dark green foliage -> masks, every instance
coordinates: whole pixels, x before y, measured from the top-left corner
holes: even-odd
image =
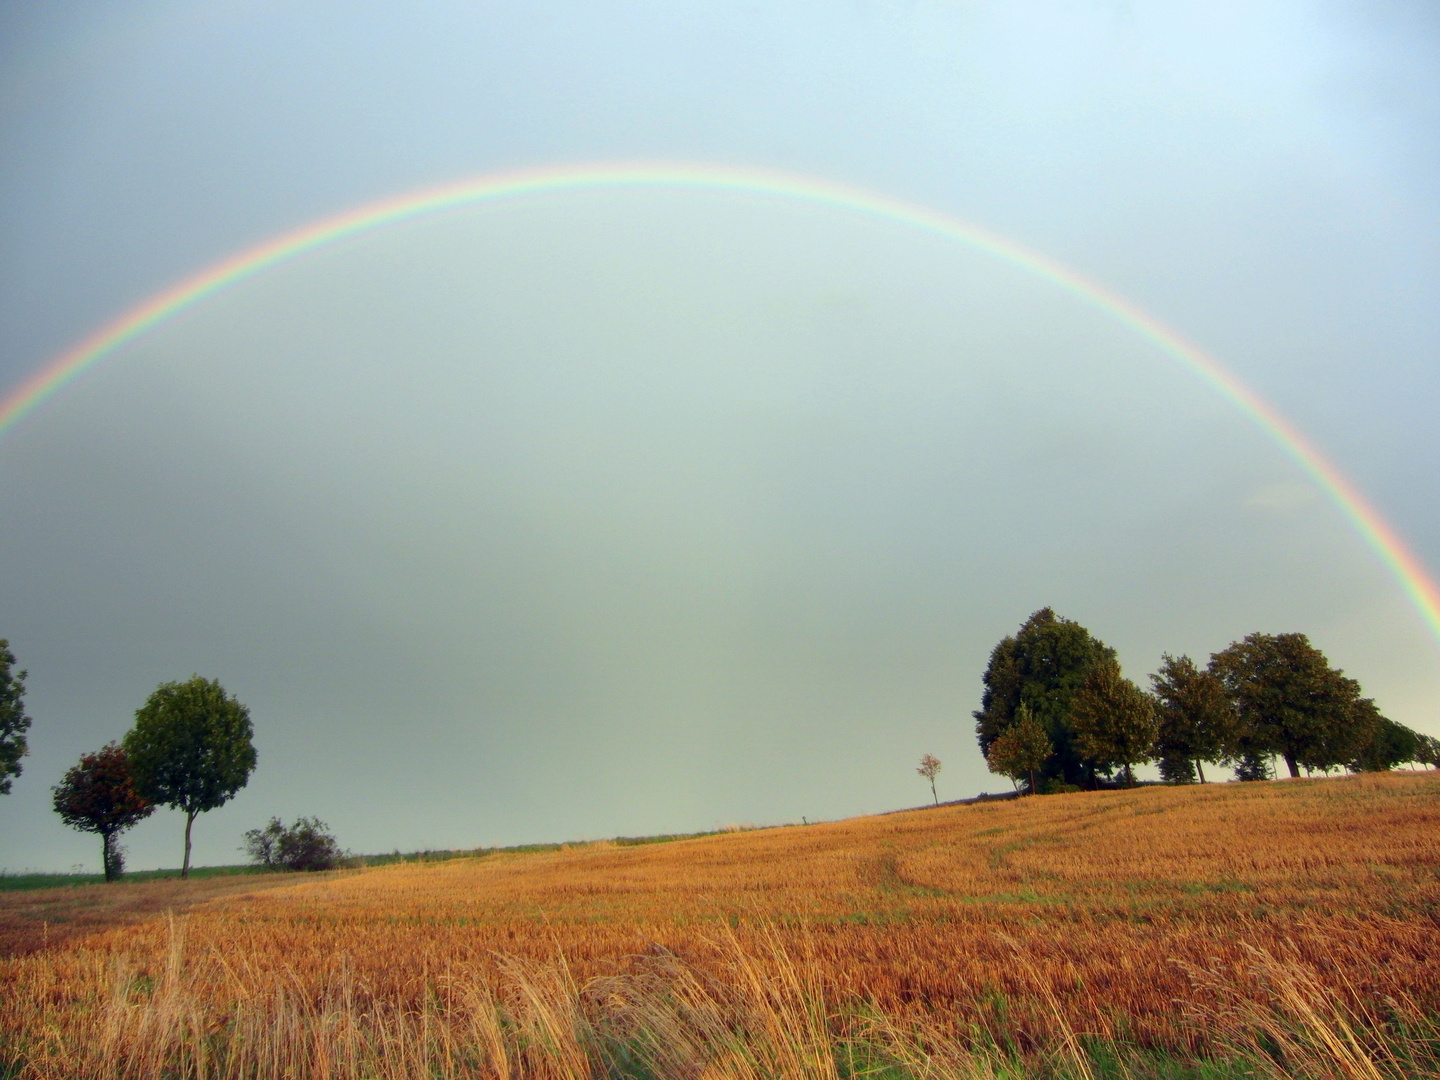
[[[1375,726],[1374,735],[1351,766],[1354,771],[1386,771],[1405,763],[1423,760],[1422,736],[1416,731],[1382,716]]]
[[[186,813],[185,845],[181,877],[188,877],[193,817],[222,805],[244,786],[256,762],[251,721],[244,705],[226,693],[218,682],[195,675],[188,681],[161,684],[137,712],[135,726],[123,739],[139,791],[151,801]]]
[[[990,771],[1018,780],[1023,777],[1028,779],[1028,794],[1037,794],[1037,775],[1053,753],[1053,745],[1044,728],[1023,703],[1016,710],[1015,722],[992,742],[985,758]]]
[[[1434,767],[1440,767],[1440,739],[1428,735],[1418,734],[1416,761]]]
[[[31,725],[31,718],[25,713],[23,702],[27,672],[23,670],[11,672],[17,660],[10,650],[8,640],[0,638],[0,794],[10,794],[13,778],[22,774],[20,759],[28,753],[28,745],[25,733]]]
[[[1158,726],[1158,712],[1155,699],[1124,678],[1116,661],[1109,658],[1096,665],[1073,699],[1071,722],[1074,744],[1082,758],[1099,770],[1122,768],[1128,786],[1134,785],[1133,766],[1153,758]]]
[[[1234,772],[1236,780],[1243,781],[1257,781],[1273,779],[1273,771],[1270,756],[1253,751],[1245,751],[1236,757],[1234,764]]]
[[[1353,761],[1371,738],[1381,716],[1371,700],[1361,698],[1359,684],[1331,667],[1322,653],[1311,645],[1303,633],[1269,635],[1256,633],[1212,656],[1210,667],[1222,681],[1240,716],[1239,754],[1282,755],[1292,777],[1300,776],[1300,767],[1327,769]]]
[[[1229,758],[1240,719],[1220,678],[1212,671],[1198,668],[1188,656],[1173,657],[1167,653],[1163,655],[1161,669],[1150,677],[1159,708],[1159,728],[1157,741],[1162,777],[1170,782],[1192,782],[1197,773],[1201,782],[1205,781],[1203,761],[1219,762]]]
[[[1186,756],[1178,756],[1174,754],[1162,754],[1158,759],[1159,773],[1165,782],[1175,784],[1184,784],[1196,782],[1197,777],[1197,762]]]
[[[332,869],[339,865],[345,857],[327,824],[317,818],[300,818],[287,828],[278,817],[273,817],[264,828],[248,830],[244,835],[243,849],[254,863],[267,868],[295,871],[315,871]]]
[[[67,771],[60,784],[52,789],[54,808],[66,825],[78,830],[96,833],[102,837],[102,863],[105,880],[113,883],[123,872],[124,858],[118,843],[119,834],[150,815],[155,807],[137,790],[125,750],[112,742],[95,753],[82,756],[78,764]]]
[[[1042,769],[1044,779],[1059,777],[1072,784],[1093,784],[1094,765],[1084,760],[1073,744],[1071,725],[1072,702],[1082,683],[1100,661],[1116,659],[1114,650],[1103,644],[1078,623],[1056,616],[1052,609],[1045,608],[1032,614],[1016,635],[1003,638],[993,650],[984,676],[981,708],[973,713],[981,752],[988,754],[991,744],[1015,722],[1016,712],[1022,702],[1039,722],[1055,750]]]

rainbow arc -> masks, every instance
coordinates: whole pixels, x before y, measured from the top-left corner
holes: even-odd
[[[623,164],[542,169],[482,177],[407,194],[355,208],[295,230],[227,258],[140,304],[53,359],[0,400],[0,436],[93,366],[123,350],[128,343],[187,308],[272,267],[348,237],[460,207],[583,189],[623,188],[720,189],[791,199],[882,219],[958,241],[1043,278],[1130,327],[1228,398],[1267,434],[1329,498],[1390,571],[1435,638],[1440,643],[1440,590],[1422,563],[1354,485],[1298,429],[1210,355],[1133,303],[1057,262],[1007,238],[945,214],[865,190],[823,180],[761,170],[674,164]]]

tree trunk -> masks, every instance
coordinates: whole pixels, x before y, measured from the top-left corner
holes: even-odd
[[[107,884],[115,879],[112,862],[112,836],[106,832],[102,837],[102,862],[104,877]]]
[[[934,779],[932,777],[931,781],[932,787],[932,799],[934,800],[934,804],[938,807],[938,795],[936,792]]]
[[[1029,772],[1029,790],[1028,794],[1033,795],[1037,794],[1036,772],[1032,768]]]
[[[195,814],[195,811],[187,811],[184,844],[184,853],[181,876],[182,879],[188,878],[188,873],[190,865],[191,845],[191,828]]]
[[[1291,778],[1300,778],[1300,773],[1298,763],[1295,757],[1290,754],[1286,754],[1284,758]]]
[[[1130,765],[1126,763],[1125,770],[1126,784],[1127,788],[1134,788],[1134,780],[1133,771]]]
[[[1203,768],[1203,764],[1200,759],[1196,758],[1195,763],[1200,782],[1203,784],[1207,782],[1204,775]]]

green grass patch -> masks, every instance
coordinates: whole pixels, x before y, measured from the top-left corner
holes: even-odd
[[[0,892],[73,887],[105,883],[103,874],[39,873],[14,873],[0,870]],[[188,876],[192,879],[256,874],[271,872],[262,867],[242,864],[228,866],[192,867]],[[180,878],[180,868],[126,872],[120,880],[121,883],[137,883]]]

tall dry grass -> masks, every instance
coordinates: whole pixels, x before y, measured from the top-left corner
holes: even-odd
[[[0,962],[0,1021],[4,1051],[26,1077],[590,1077],[594,1076],[826,1078],[887,1069],[895,1076],[1146,1075],[1147,1059],[1236,1061],[1253,1073],[1373,1080],[1435,1074],[1436,938],[1440,875],[1440,777],[1399,777],[1064,796],[716,837],[650,848],[585,847],[548,855],[391,867],[199,906],[183,919],[130,926]]]
[[[107,991],[85,1004],[86,1038],[65,1040],[51,1024],[6,1047],[15,1077],[138,1080],[167,1077],[240,1078],[571,1080],[624,1076],[671,1080],[833,1080],[868,1075],[926,1080],[995,1080],[1033,1076],[1095,1080],[1099,1068],[1128,1077],[1155,1071],[1156,1058],[1133,1045],[1076,1031],[1050,996],[1052,1028],[1047,1039],[1022,1055],[974,1027],[966,1036],[934,1018],[896,1018],[864,1000],[840,999],[813,955],[796,955],[772,928],[760,929],[761,950],[746,949],[733,934],[716,943],[726,960],[719,974],[703,971],[660,949],[635,959],[629,971],[578,983],[562,958],[546,964],[502,957],[500,981],[492,985],[473,971],[441,972],[416,1002],[385,1002],[363,995],[344,977],[313,995],[288,972],[236,974],[219,955],[191,955],[183,922],[170,924],[166,963],[153,985],[137,980],[135,970],[111,957]],[[1345,1080],[1387,1080],[1440,1075],[1440,1031],[1413,1000],[1373,1003],[1329,986],[1288,948],[1276,955],[1252,948],[1241,970],[1193,969],[1189,1021],[1206,1034],[1214,1074]],[[215,989],[229,979],[230,992],[217,1000]]]

